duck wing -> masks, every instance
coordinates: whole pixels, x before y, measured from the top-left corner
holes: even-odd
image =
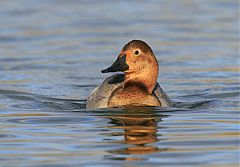
[[[106,108],[108,107],[108,102],[114,91],[119,88],[123,88],[124,74],[116,74],[114,75],[113,75],[104,80],[104,82],[100,85],[96,87],[87,99],[86,106],[87,109],[91,109]],[[153,91],[153,95],[157,97],[161,103],[162,105],[162,107],[168,107],[172,106],[172,102],[166,93],[162,90],[161,86],[157,83]]]
[[[173,103],[165,92],[164,92],[159,84],[160,83],[156,83],[156,85],[153,91],[153,95],[157,97],[161,103],[161,107],[170,107],[174,104]]]
[[[108,102],[113,92],[115,92],[116,89],[123,87],[124,74],[116,74],[114,75],[113,75],[104,80],[104,82],[95,88],[88,98],[87,97],[86,108],[89,109],[106,108],[108,107]]]

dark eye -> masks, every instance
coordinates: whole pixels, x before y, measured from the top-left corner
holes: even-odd
[[[135,55],[139,55],[139,51],[137,50],[135,50],[134,53]]]

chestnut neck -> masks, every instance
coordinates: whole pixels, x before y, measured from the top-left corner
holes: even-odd
[[[142,91],[148,93],[148,94],[152,94],[154,88],[156,84],[158,75],[158,67],[157,70],[151,70],[145,71],[147,70],[140,72],[133,72],[129,73],[125,72],[124,79],[124,88],[132,87],[136,87]]]

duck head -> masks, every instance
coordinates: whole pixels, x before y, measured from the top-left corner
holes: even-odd
[[[151,94],[156,84],[159,69],[157,60],[152,50],[148,44],[140,40],[133,40],[124,46],[117,59],[111,66],[101,71],[103,73],[113,72],[117,72],[119,71],[124,72],[124,87],[130,86],[133,85],[139,85],[144,88],[145,88],[148,93]]]

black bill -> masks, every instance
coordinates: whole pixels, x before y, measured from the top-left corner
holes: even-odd
[[[117,60],[109,67],[101,71],[103,73],[114,72],[121,71],[123,72],[129,69],[129,67],[126,62],[126,55],[124,55],[122,56],[117,58]]]

